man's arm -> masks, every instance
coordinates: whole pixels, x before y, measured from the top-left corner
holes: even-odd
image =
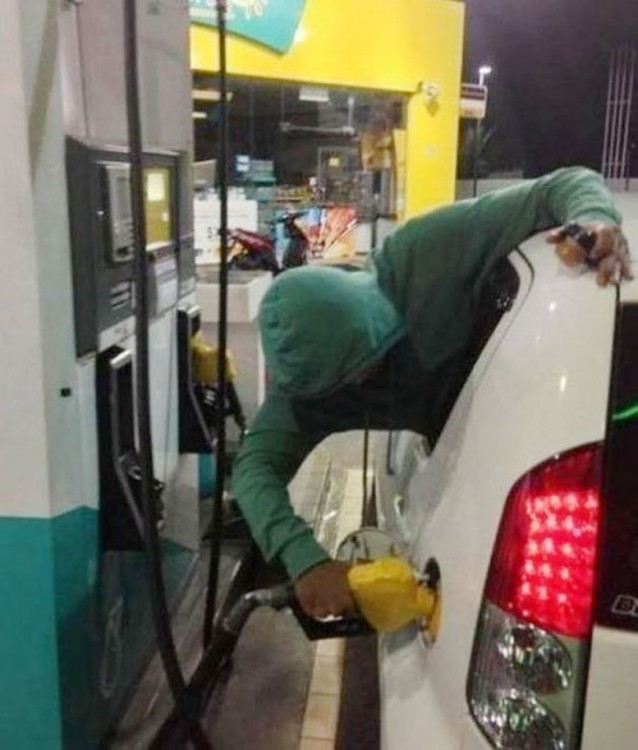
[[[425,366],[436,367],[460,349],[466,341],[474,307],[482,282],[494,263],[536,232],[571,222],[589,225],[617,226],[622,219],[601,177],[588,169],[570,168],[560,170],[539,179],[494,192],[475,200],[459,202],[412,220],[390,237],[374,259],[381,287],[405,317],[410,335]]]
[[[246,438],[234,467],[233,489],[239,505],[255,540],[267,559],[280,559],[295,584],[296,595],[303,609],[311,616],[320,617],[331,615],[354,614],[355,608],[347,578],[347,565],[331,560],[328,554],[315,539],[311,530],[303,519],[295,515],[290,502],[287,486],[310,451],[324,435],[309,436],[297,425],[289,399],[282,393],[273,391],[267,398]]]
[[[529,183],[524,183],[502,191],[496,191],[468,204],[470,208],[470,219],[467,226],[479,235],[483,250],[490,257],[501,257],[536,232],[569,224],[579,224],[595,233],[599,237],[594,254],[600,259],[616,250],[611,241],[611,232],[621,234],[619,228],[622,218],[602,177],[589,169],[576,167],[559,170]],[[555,234],[551,239],[552,243],[558,245],[558,256],[565,260],[562,249],[575,248],[576,242]],[[624,274],[629,271],[624,264],[624,259],[618,256],[619,271]],[[608,280],[599,275],[598,281]]]
[[[305,458],[322,437],[304,435],[298,427],[288,397],[274,390],[268,396],[246,437],[233,468],[233,492],[254,538],[267,560],[278,559],[283,563],[291,578],[295,579],[317,564],[329,559],[327,552],[318,544],[306,522],[294,513],[287,488]]]
[[[615,206],[611,194],[600,175],[586,168],[575,167],[558,170],[541,178],[488,194],[474,201],[464,202],[467,208],[470,234],[478,233],[481,243],[488,243],[492,247],[486,247],[484,251],[498,255],[508,252],[534,233],[571,222],[586,224],[601,223],[607,225],[619,225],[623,218]]]

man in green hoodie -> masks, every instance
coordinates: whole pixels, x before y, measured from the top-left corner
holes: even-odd
[[[407,429],[427,435],[435,431],[448,384],[461,364],[471,331],[481,285],[494,263],[536,232],[558,226],[547,238],[567,265],[583,262],[596,270],[600,285],[630,277],[628,248],[619,227],[622,220],[600,176],[583,168],[571,168],[479,198],[450,205],[409,222],[387,239],[381,250],[373,254],[368,269],[351,272],[329,267],[308,267],[287,272],[275,281],[264,300],[260,314],[262,339],[272,387],[248,434],[234,468],[234,493],[255,540],[267,559],[280,560],[293,580],[301,606],[310,615],[351,614],[354,608],[347,582],[347,566],[331,560],[304,521],[293,513],[286,487],[310,451],[329,434],[355,429]],[[576,222],[592,233],[596,244],[587,254],[564,227]]]

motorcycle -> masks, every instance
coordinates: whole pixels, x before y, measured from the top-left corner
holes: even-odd
[[[288,241],[288,246],[285,251],[281,266],[277,259],[274,238],[250,231],[241,229],[234,229],[229,231],[228,235],[231,246],[230,251],[229,268],[239,270],[261,270],[270,271],[275,275],[287,269],[304,265],[308,262],[308,258],[310,242],[308,236],[297,220],[306,213],[302,211],[287,211],[271,223],[273,230],[277,223],[283,224],[285,237]]]

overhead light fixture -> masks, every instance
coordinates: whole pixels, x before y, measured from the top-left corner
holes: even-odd
[[[192,94],[193,100],[215,103],[221,101],[221,95],[218,90],[210,89],[193,89]],[[228,91],[227,94],[227,101],[232,101],[233,97],[233,92]]]
[[[290,135],[297,134],[312,134],[320,136],[338,136],[355,137],[357,133],[356,129],[352,126],[331,127],[309,126],[304,126],[285,121],[279,122],[281,133]]]
[[[330,102],[330,94],[328,88],[313,86],[300,86],[299,100],[309,102],[326,103]]]
[[[484,65],[479,68],[479,85],[484,85],[487,77],[492,74],[493,70],[492,66],[488,65]]]
[[[205,112],[197,111],[193,111],[192,115],[193,119],[198,120],[205,120],[207,119],[207,115]]]

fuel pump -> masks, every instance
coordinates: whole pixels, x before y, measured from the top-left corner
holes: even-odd
[[[90,2],[64,7],[64,23],[74,27],[64,38],[67,121],[66,162],[73,276],[76,354],[83,379],[85,439],[90,440],[94,423],[100,544],[97,614],[106,621],[97,658],[101,661],[98,700],[102,734],[115,722],[134,681],[153,651],[153,628],[175,702],[194,747],[209,747],[183,679],[171,633],[169,611],[179,581],[186,577],[200,531],[186,528],[199,503],[196,460],[180,451],[178,375],[178,311],[194,305],[195,274],[192,223],[190,85],[187,51],[188,10],[178,5],[157,7],[140,0],[124,0],[111,4]],[[205,429],[198,449],[211,451],[215,444],[212,435]],[[99,42],[110,38],[112,66]],[[145,570],[148,596],[136,583]],[[164,572],[173,574],[169,585]],[[162,82],[149,80],[156,73]]]
[[[247,425],[240,399],[234,384],[236,373],[234,361],[230,352],[226,352],[226,369],[227,375],[226,402],[223,406],[218,388],[219,378],[218,368],[219,356],[218,350],[207,342],[202,333],[201,312],[199,306],[194,305],[178,311],[178,360],[179,386],[179,429],[180,451],[184,453],[207,453],[215,443],[216,430],[220,419],[232,418],[239,432],[240,442],[245,432]]]
[[[135,354],[139,337],[134,336],[133,322],[136,301],[134,218],[131,203],[131,165],[126,149],[98,147],[70,138],[67,142],[67,167],[74,265],[76,350],[78,358],[86,357],[97,351],[95,374],[100,492],[100,532],[103,551],[142,549],[141,459],[135,436]],[[148,254],[155,272],[144,284],[151,316],[157,316],[166,309],[165,289],[166,283],[177,285],[177,260],[178,237],[172,228],[177,226],[176,198],[179,180],[179,154],[146,151],[145,179],[147,183],[161,180],[162,207],[159,224],[154,226],[152,249]],[[165,523],[164,482],[153,476],[152,489],[153,516],[158,527]]]

